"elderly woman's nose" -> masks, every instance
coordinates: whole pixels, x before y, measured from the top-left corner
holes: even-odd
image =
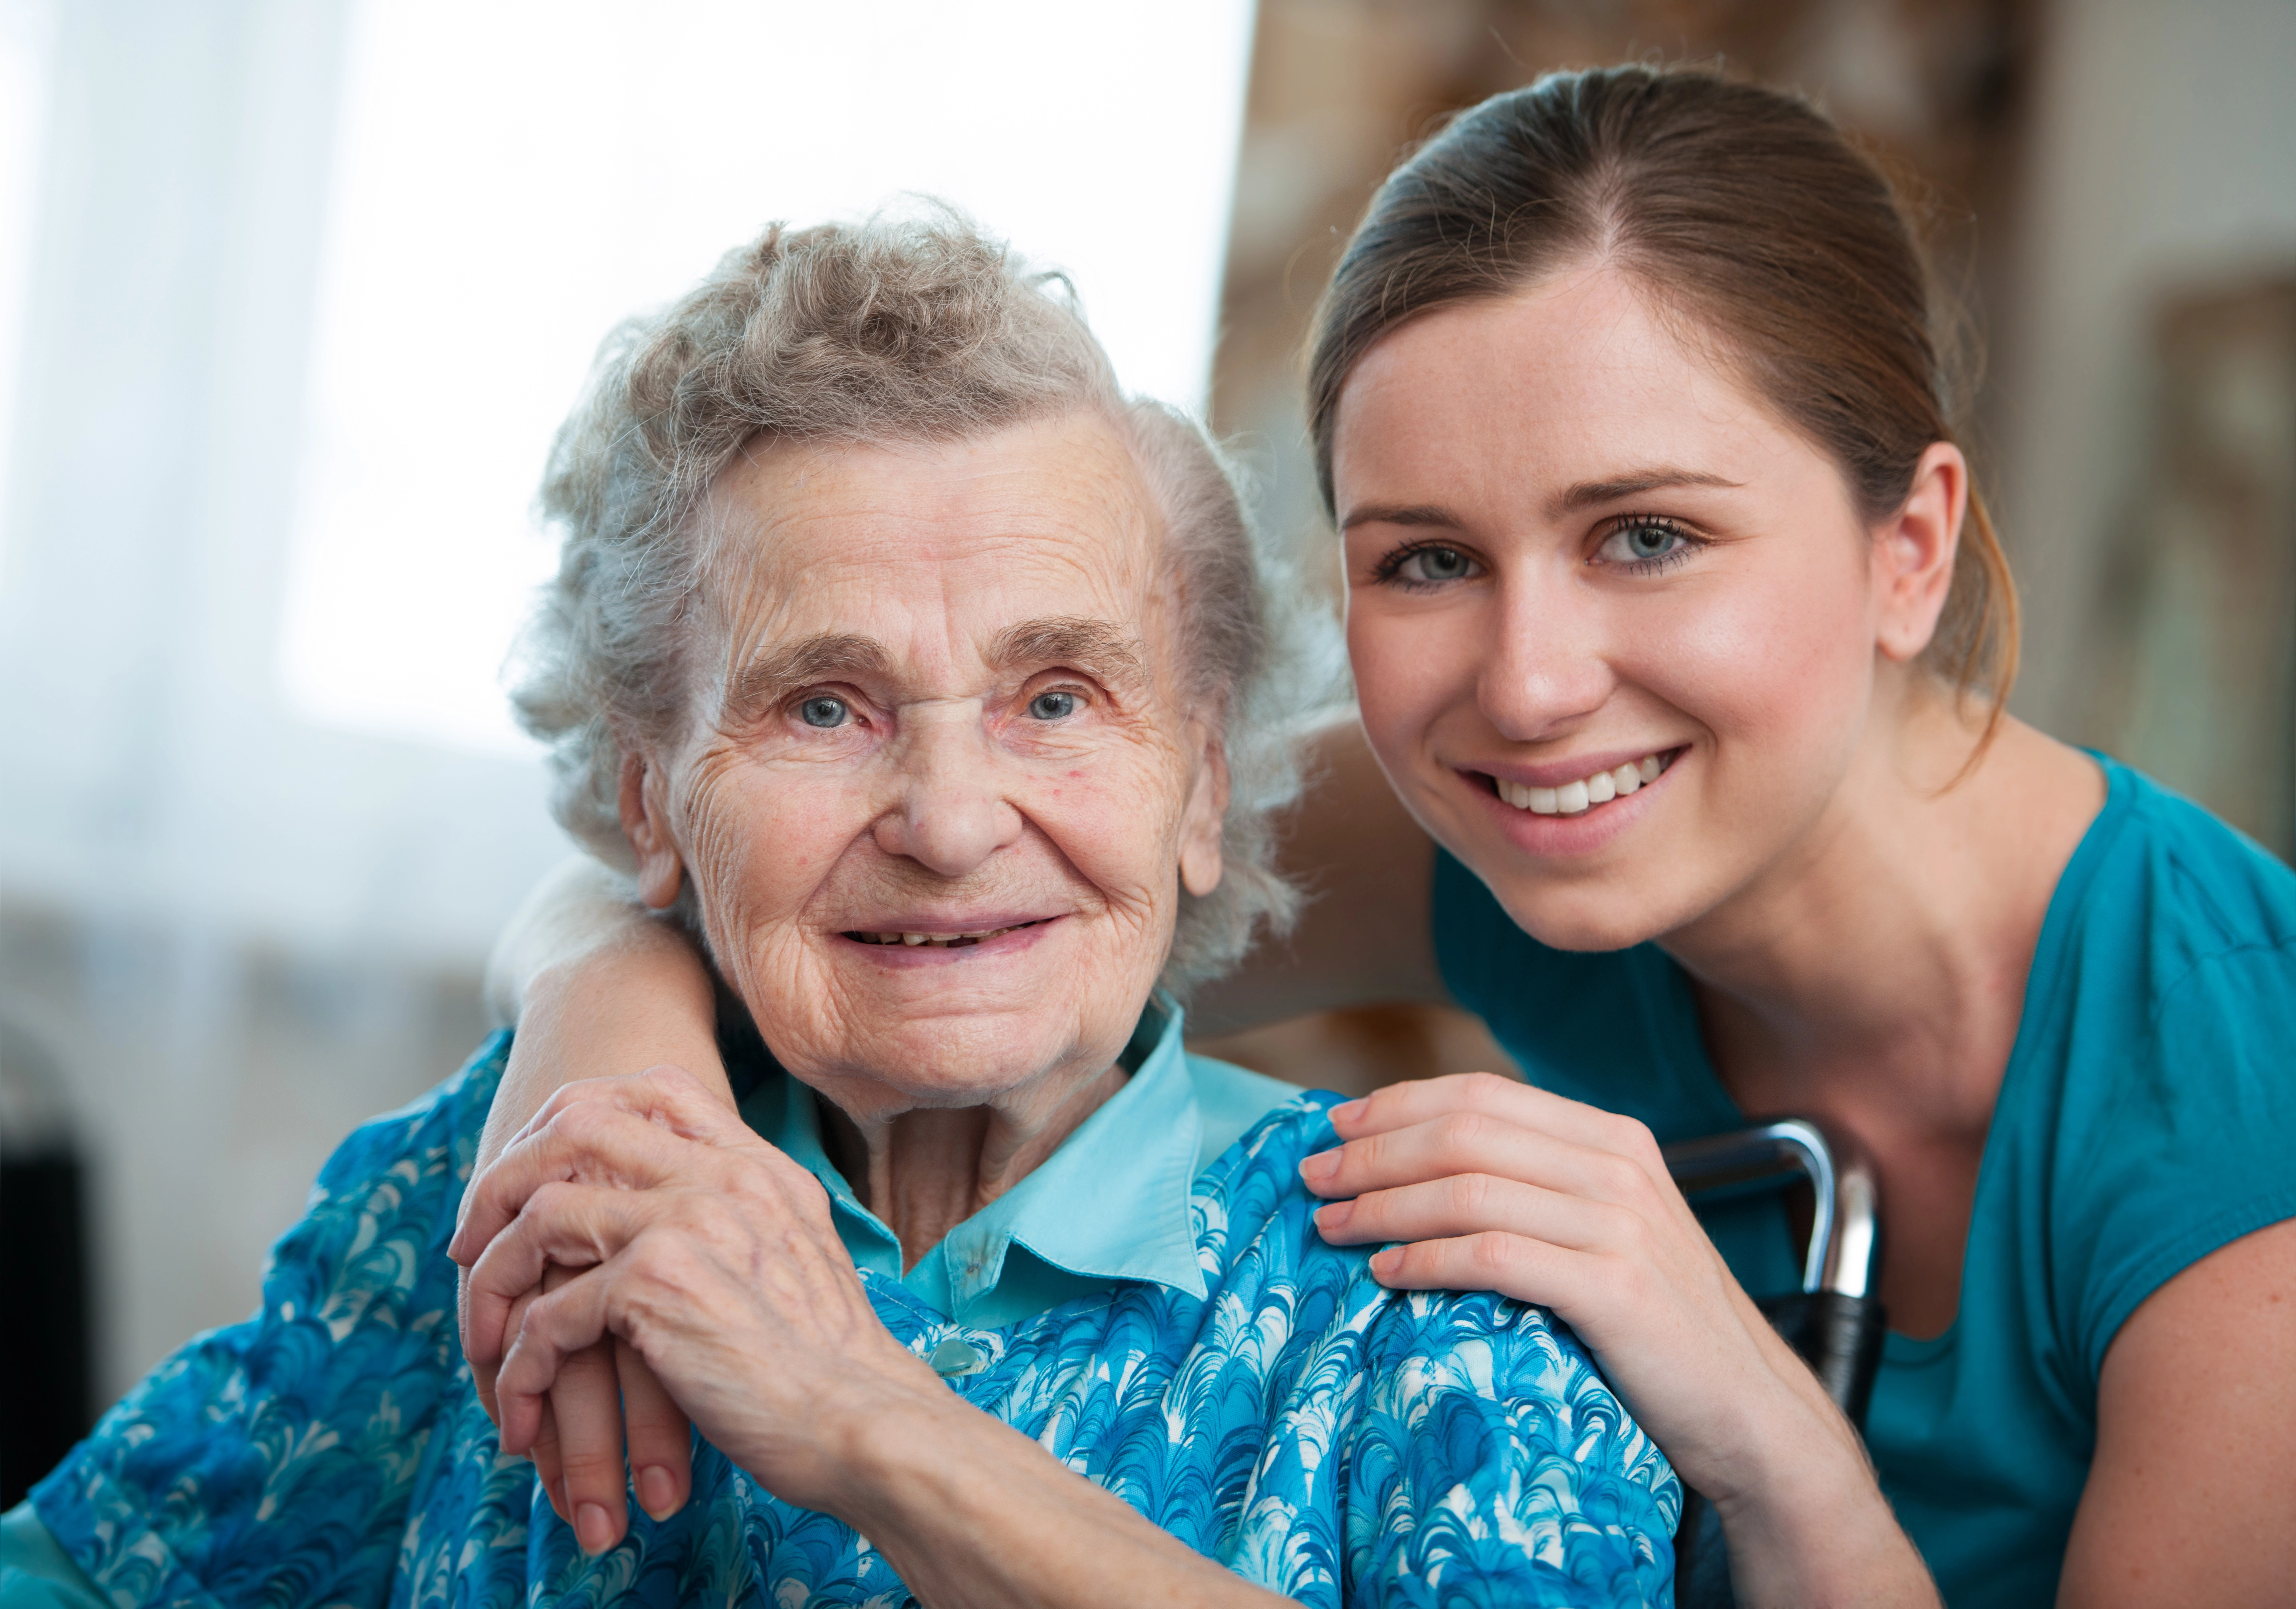
[[[1487,719],[1509,740],[1532,742],[1566,735],[1572,725],[1603,706],[1618,682],[1602,611],[1569,585],[1515,584],[1504,590],[1496,616],[1498,640],[1487,645],[1477,682],[1477,700]]]
[[[908,857],[943,877],[963,877],[1022,834],[1024,819],[1004,793],[1005,774],[992,747],[970,723],[928,723],[904,740],[900,760],[902,784],[898,804],[877,821],[875,840],[886,853]]]

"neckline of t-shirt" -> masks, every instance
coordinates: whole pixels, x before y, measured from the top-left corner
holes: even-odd
[[[1969,1235],[1976,1233],[1981,1206],[1999,1173],[1997,1159],[2013,1097],[2021,1104],[2032,1080],[2024,1073],[2037,1031],[2035,1004],[2057,999],[2057,985],[2098,867],[2131,814],[2136,789],[2134,773],[2108,755],[2092,749],[2085,751],[2099,764],[2107,786],[2106,800],[2082,836],[2053,890],[2027,979],[2018,1027],[1988,1126],[1973,1193]],[[1695,996],[1686,972],[1652,945],[1672,974],[1681,1009],[1676,1017],[1690,1064],[1717,1099],[1743,1123],[1751,1122],[1722,1083],[1699,1033]],[[1949,1352],[1956,1344],[1967,1295],[1972,1242],[1966,1237],[1954,1319],[1936,1335],[1917,1338],[1892,1329],[1885,1333],[1883,1361],[1912,1365],[1931,1361]]]

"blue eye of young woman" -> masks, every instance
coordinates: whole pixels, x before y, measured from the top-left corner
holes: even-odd
[[[1398,582],[1407,587],[1424,587],[1468,579],[1477,573],[1476,562],[1460,549],[1439,543],[1431,543],[1409,548],[1389,556],[1376,573],[1378,580]]]
[[[850,715],[849,707],[843,699],[829,695],[816,695],[802,701],[799,707],[800,717],[809,726],[824,729],[832,729],[845,724]]]
[[[1079,702],[1078,695],[1072,690],[1054,690],[1040,693],[1029,703],[1028,711],[1031,717],[1042,721],[1058,721],[1074,713]]]
[[[1673,522],[1657,519],[1632,518],[1613,529],[1602,542],[1595,557],[1605,562],[1621,564],[1638,571],[1658,569],[1687,558],[1698,543]]]

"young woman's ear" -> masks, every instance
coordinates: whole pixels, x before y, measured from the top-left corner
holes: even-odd
[[[1206,739],[1183,818],[1179,847],[1179,869],[1182,886],[1190,894],[1202,898],[1216,890],[1223,876],[1222,842],[1225,813],[1229,796],[1230,781],[1223,747],[1217,739]]]
[[[669,829],[660,771],[643,755],[625,751],[619,773],[619,808],[621,826],[636,858],[638,891],[644,903],[652,909],[666,909],[676,902],[682,879],[682,860]]]
[[[1909,663],[1930,645],[1950,589],[1958,540],[1968,503],[1969,478],[1965,456],[1952,444],[1939,442],[1927,448],[1917,463],[1906,500],[1874,536],[1873,560],[1880,608],[1876,646],[1891,660]]]

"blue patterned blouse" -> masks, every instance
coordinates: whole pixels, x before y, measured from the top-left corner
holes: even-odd
[[[1271,1112],[1196,1176],[1190,1202],[1205,1295],[1134,1281],[996,1328],[954,1324],[897,1282],[864,1270],[863,1281],[890,1332],[924,1357],[965,1360],[950,1386],[1185,1541],[1250,1579],[1310,1605],[1669,1604],[1679,1489],[1664,1458],[1625,1413],[1576,1340],[1540,1310],[1495,1297],[1393,1294],[1370,1278],[1364,1252],[1328,1247],[1314,1229],[1297,1162],[1333,1142],[1326,1096],[1302,1095]],[[193,1340],[137,1386],[32,1495],[45,1529],[114,1605],[898,1605],[913,1601],[879,1554],[840,1520],[780,1502],[707,1444],[697,1444],[693,1501],[665,1523],[636,1513],[624,1542],[586,1559],[542,1496],[528,1462],[502,1454],[459,1352],[447,1238],[509,1041],[504,1034],[428,1098],[357,1130],[324,1170],[307,1215],[278,1245],[253,1319]]]

